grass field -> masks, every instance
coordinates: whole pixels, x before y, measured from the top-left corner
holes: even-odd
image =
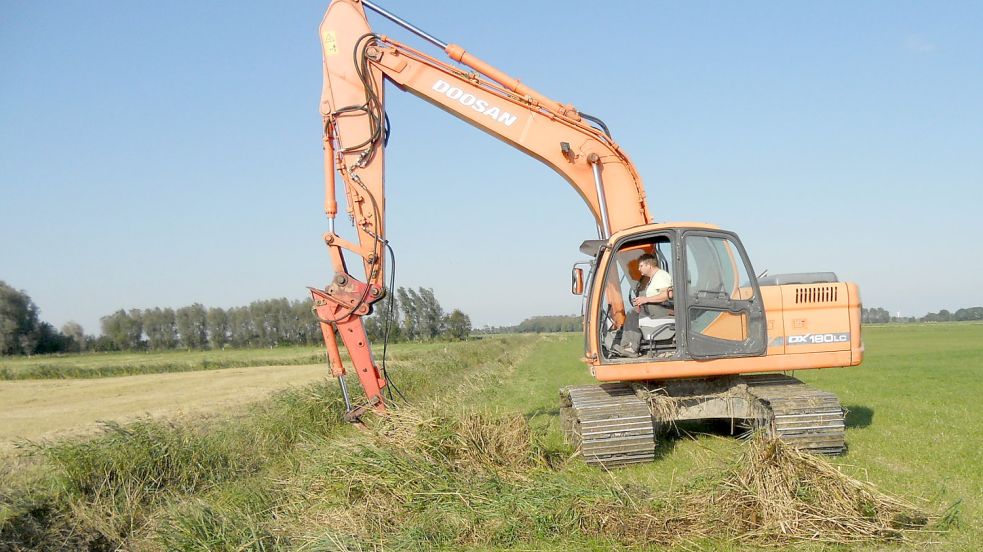
[[[938,324],[934,325],[884,325],[864,328],[866,352],[864,364],[857,368],[796,372],[796,377],[825,390],[835,392],[850,412],[847,418],[849,453],[833,461],[851,472],[863,475],[885,490],[898,495],[923,498],[936,507],[958,503],[961,526],[934,548],[941,550],[981,550],[983,541],[983,400],[983,324]],[[514,381],[482,397],[486,404],[495,408],[518,409],[539,419],[537,424],[550,434],[558,435],[555,388],[568,383],[590,383],[591,379],[572,357],[580,345],[580,336],[573,336],[570,343],[557,342],[537,349]],[[620,481],[665,487],[706,465],[708,458],[732,456],[740,446],[736,441],[702,434],[695,439],[676,439],[663,444],[664,456],[654,465],[619,470],[616,475]],[[710,549],[726,549],[721,543]]]
[[[324,348],[304,347],[279,347],[275,349],[235,349],[211,351],[182,351],[110,353],[94,353],[67,355],[45,355],[13,358],[7,357],[0,359],[0,380],[88,378],[210,370],[256,366],[276,366],[324,363]]]
[[[140,352],[117,352],[51,355],[39,355],[31,357],[0,357],[0,380],[47,379],[83,379],[148,374],[197,371],[247,367],[325,364],[324,347],[288,346],[268,349],[238,349],[186,351]],[[413,354],[444,345],[437,343],[402,343],[390,350],[397,355]],[[374,350],[377,356],[381,356],[382,348],[377,346]],[[347,359],[347,353],[342,350],[342,357]]]
[[[108,353],[11,359],[8,363],[20,378],[0,382],[0,456],[8,454],[18,442],[44,440],[76,434],[91,434],[104,421],[124,422],[141,416],[166,417],[208,414],[237,409],[240,405],[263,398],[278,389],[307,384],[324,378],[328,373],[323,350],[301,347],[277,349],[148,353]],[[443,343],[404,343],[389,350],[386,363],[393,368],[417,363],[421,357],[447,346]],[[37,372],[41,367],[47,377],[27,380],[26,375]],[[205,363],[207,369],[192,369]]]
[[[617,513],[637,512],[637,497],[698,484],[708,471],[721,470],[742,450],[738,440],[700,433],[705,427],[689,427],[692,435],[661,441],[657,462],[605,474],[564,458],[572,452],[562,444],[557,421],[557,389],[564,385],[592,382],[578,358],[582,352],[579,335],[505,337],[413,350],[393,372],[412,405],[402,413],[413,418],[411,434],[396,422],[374,423],[375,431],[362,432],[340,423],[336,387],[318,384],[281,393],[226,420],[214,417],[200,423],[145,421],[110,429],[103,437],[65,442],[45,448],[32,472],[0,471],[0,547],[39,548],[57,542],[92,548],[123,546],[133,549],[303,549],[307,550],[418,549],[616,549],[640,544]],[[863,367],[798,373],[803,380],[838,394],[848,409],[848,455],[832,460],[845,472],[869,479],[888,493],[909,498],[931,513],[957,502],[958,516],[945,534],[917,534],[912,543],[874,543],[828,546],[801,541],[788,548],[799,550],[976,550],[983,539],[983,432],[978,423],[983,410],[983,325],[942,324],[865,327],[866,359]],[[494,458],[498,451],[526,451],[500,462],[481,460],[473,470],[458,435],[478,436],[482,452]],[[742,550],[748,548],[721,535],[675,543],[688,550]]]
[[[324,379],[328,369],[322,364],[308,365],[267,366],[188,372],[140,375],[93,379],[0,381],[0,457],[10,452],[17,443],[24,441],[37,441],[96,432],[103,421],[125,422],[140,417],[187,417],[239,410],[242,404],[261,399],[280,388],[307,384]]]
[[[282,347],[273,349],[239,349],[198,351],[124,352],[96,353],[61,355],[42,355],[31,357],[0,357],[0,380],[90,378],[192,371],[242,367],[315,364],[324,362],[323,349],[310,347]]]

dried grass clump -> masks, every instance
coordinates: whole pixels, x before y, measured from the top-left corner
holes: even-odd
[[[663,388],[652,388],[642,385],[632,385],[634,392],[647,403],[654,419],[661,424],[666,424],[675,425],[675,420],[678,416],[679,407],[677,401],[673,398],[669,396],[667,390]]]
[[[337,534],[346,534],[370,541],[382,534],[408,546],[491,544],[514,544],[534,537],[543,526],[559,525],[573,529],[568,508],[557,508],[556,486],[551,492],[537,483],[537,475],[548,472],[553,452],[534,443],[527,421],[520,415],[492,416],[478,413],[446,414],[406,408],[373,421],[371,431],[340,445],[333,443],[322,458],[331,469],[304,483],[303,503],[314,504],[328,500],[316,515]],[[328,497],[341,497],[340,505]]]
[[[380,445],[399,448],[421,455],[432,463],[444,465],[452,470],[477,471],[491,471],[520,475],[538,465],[542,465],[542,458],[532,440],[530,428],[524,417],[516,414],[493,417],[486,414],[463,412],[459,415],[437,414],[411,409],[401,409],[378,421],[375,434]]]
[[[744,451],[706,492],[694,492],[687,500],[691,508],[702,509],[733,538],[742,541],[774,545],[797,541],[814,541],[834,544],[881,540],[904,540],[911,531],[923,529],[930,521],[929,516],[911,503],[885,494],[869,483],[852,478],[821,457],[802,452],[779,440],[757,436],[746,443]]]
[[[608,540],[629,545],[658,546],[670,546],[680,542],[704,538],[715,533],[715,528],[706,524],[702,512],[675,497],[654,496],[650,488],[634,485],[616,486],[603,496],[585,496],[577,503],[576,512],[580,519],[580,531],[587,537]]]

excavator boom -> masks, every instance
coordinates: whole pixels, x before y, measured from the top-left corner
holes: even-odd
[[[325,209],[330,225],[324,236],[336,273],[333,283],[325,290],[311,290],[335,377],[343,378],[345,373],[336,339],[339,334],[347,347],[366,394],[377,411],[383,409],[382,390],[386,384],[371,355],[361,318],[384,293],[385,225],[384,145],[388,130],[384,104],[384,84],[386,80],[545,163],[563,177],[582,198],[596,220],[599,236],[606,239],[614,232],[652,222],[641,180],[630,160],[605,131],[594,126],[572,106],[548,98],[454,44],[446,44],[365,0],[335,0],[329,7],[320,27],[324,75],[320,107],[324,128]],[[370,7],[445,50],[449,58],[465,67],[455,66],[372,31],[363,8]],[[357,230],[358,244],[344,239],[333,230],[338,209],[335,191],[336,174],[344,184],[348,212]],[[343,251],[359,256],[364,267],[363,279],[350,274]]]

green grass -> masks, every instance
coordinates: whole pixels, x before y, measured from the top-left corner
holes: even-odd
[[[795,376],[814,386],[836,393],[850,413],[847,418],[848,454],[832,461],[848,472],[869,479],[891,494],[922,499],[930,510],[958,504],[958,527],[942,539],[941,550],[978,550],[983,538],[983,400],[983,325],[968,323],[885,325],[864,327],[865,359],[860,367],[796,372]],[[522,411],[552,439],[559,439],[556,390],[562,386],[593,381],[579,359],[582,348],[580,335],[539,347],[518,370],[516,380],[481,397],[486,408]],[[626,484],[641,484],[662,488],[680,484],[715,458],[733,457],[740,445],[736,440],[696,434],[695,438],[673,439],[660,443],[657,463],[617,471],[614,477]],[[722,542],[712,548],[729,549]]]
[[[865,363],[853,369],[800,372],[804,381],[836,393],[849,410],[847,435],[850,451],[842,463],[851,464],[892,493],[923,497],[937,503],[959,503],[961,529],[954,532],[943,547],[948,550],[978,550],[983,536],[983,410],[983,325],[952,323],[905,326],[886,325],[864,329]]]
[[[624,549],[641,544],[639,518],[672,505],[653,499],[668,490],[713,484],[712,474],[725,469],[742,447],[737,440],[701,433],[703,426],[690,427],[694,435],[661,440],[656,462],[606,474],[569,457],[559,431],[557,391],[562,386],[594,381],[581,361],[582,341],[578,334],[488,338],[477,342],[395,347],[394,376],[413,405],[398,417],[372,423],[373,431],[362,432],[340,422],[336,386],[328,384],[287,391],[237,416],[200,425],[145,421],[118,427],[93,440],[61,442],[42,450],[46,470],[32,481],[9,488],[0,483],[0,549],[12,543],[38,549],[70,536],[70,547],[96,549],[121,546],[141,550],[233,550],[506,549]],[[848,408],[848,455],[832,460],[845,472],[869,479],[886,492],[916,500],[926,511],[938,513],[953,503],[960,503],[949,533],[916,537],[914,544],[882,543],[835,546],[800,543],[783,550],[976,550],[983,539],[983,434],[978,423],[983,411],[983,325],[941,324],[865,327],[866,361],[861,367],[796,373],[804,381],[837,393]],[[745,550],[749,546],[712,536],[683,543],[691,550]]]

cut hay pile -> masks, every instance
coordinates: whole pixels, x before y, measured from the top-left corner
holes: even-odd
[[[932,521],[914,505],[879,492],[871,485],[848,476],[822,458],[801,453],[781,442],[757,438],[747,442],[740,457],[721,468],[703,473],[672,494],[636,484],[623,485],[607,473],[586,472],[578,459],[568,464],[572,450],[542,445],[521,415],[493,416],[475,413],[441,414],[405,409],[375,422],[372,430],[330,450],[330,473],[321,472],[304,484],[305,503],[323,505],[318,511],[304,512],[332,530],[333,537],[376,543],[384,535],[389,544],[448,546],[489,545],[510,546],[563,536],[631,545],[671,545],[710,537],[768,546],[807,541],[837,543],[907,539]]]
[[[686,500],[696,508],[704,508],[707,513],[731,538],[762,544],[780,544],[796,541],[817,541],[827,543],[845,543],[881,540],[903,540],[912,532],[926,527],[930,521],[927,515],[911,503],[885,494],[869,483],[852,478],[821,457],[802,452],[779,440],[757,437],[747,442],[741,455],[705,492],[692,490]]]

